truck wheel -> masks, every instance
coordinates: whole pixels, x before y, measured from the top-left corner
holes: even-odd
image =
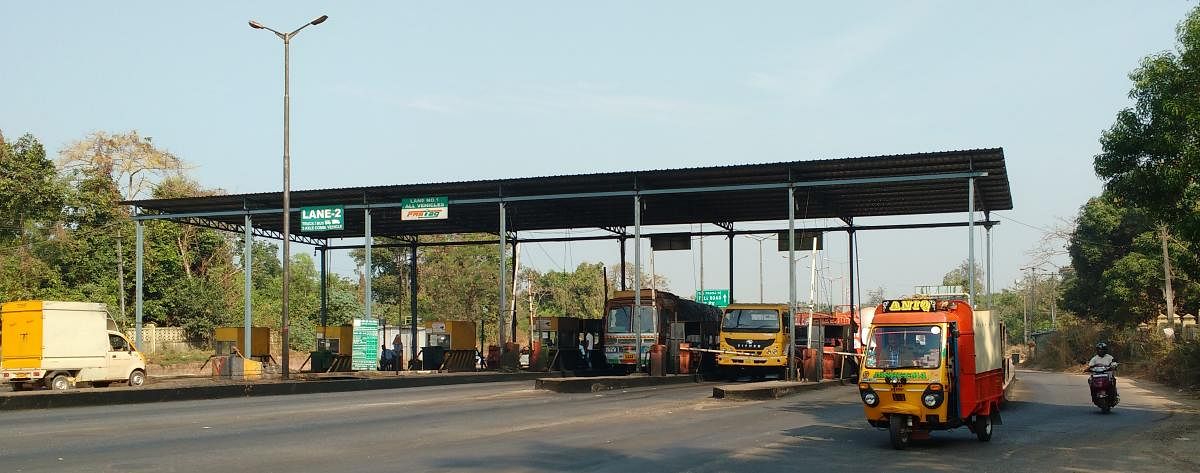
[[[889,420],[889,425],[890,441],[893,448],[897,450],[902,450],[906,449],[909,443],[911,431],[906,424],[906,416],[900,415],[892,415]]]
[[[128,385],[133,387],[142,386],[145,382],[145,374],[141,369],[135,370],[130,374],[128,381]]]
[[[993,425],[990,416],[984,415],[976,415],[974,425],[974,430],[978,440],[982,442],[991,441]]]
[[[52,390],[63,390],[70,389],[72,385],[67,375],[63,374],[58,374],[53,377],[48,385]]]

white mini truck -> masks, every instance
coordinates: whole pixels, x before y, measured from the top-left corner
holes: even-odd
[[[140,387],[145,381],[145,358],[124,335],[117,331],[103,304],[31,300],[4,303],[0,308],[0,381],[11,384],[14,392],[41,385],[54,390],[71,389],[78,383],[89,383],[99,388],[117,382]]]

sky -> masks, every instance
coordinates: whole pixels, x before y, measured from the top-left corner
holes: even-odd
[[[1015,209],[994,213],[992,283],[1008,288],[1034,260],[1030,253],[1052,229],[1065,226],[1102,187],[1091,166],[1100,134],[1130,102],[1128,73],[1147,55],[1174,49],[1174,28],[1195,3],[1163,0],[1150,2],[1076,1],[951,2],[631,1],[588,2],[384,1],[334,2],[15,2],[6,5],[0,36],[0,130],[9,138],[32,132],[53,153],[94,131],[137,131],[187,161],[201,184],[234,193],[281,190],[283,41],[246,23],[251,19],[288,32],[325,13],[330,20],[299,33],[291,47],[292,190],[760,163],[998,147],[1004,150]],[[969,256],[967,229],[859,232],[860,288],[883,287],[890,298],[911,293],[913,286],[934,284]],[[701,278],[699,250],[655,253],[655,269],[677,294],[728,287],[728,240],[705,237]],[[618,261],[616,242],[523,245],[521,265],[546,270],[570,269],[584,261]],[[847,288],[847,243],[842,233],[827,235],[827,249],[819,255],[821,299],[840,303]],[[759,242],[744,237],[735,239],[734,299],[754,302],[760,294]],[[788,299],[787,264],[769,240],[764,244],[760,291],[768,302]],[[967,220],[967,214],[859,220],[860,224]],[[800,298],[808,300],[809,260],[799,262]],[[334,270],[349,275],[354,264],[343,255],[334,260]],[[527,236],[585,235],[597,232],[575,229]],[[1062,254],[1041,266],[1047,270],[1069,263]],[[737,228],[780,228],[775,223],[738,223]],[[804,220],[799,227],[835,225],[834,221]],[[983,232],[976,239],[976,257],[983,265]]]

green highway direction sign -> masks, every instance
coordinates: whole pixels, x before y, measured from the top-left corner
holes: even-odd
[[[448,205],[449,199],[445,196],[440,196],[436,197],[406,198],[402,199],[402,206],[401,221],[428,220],[442,220],[448,218]]]
[[[344,206],[322,206],[320,207],[307,207],[301,208],[301,213],[300,228],[301,232],[339,231],[344,229]]]
[[[730,304],[730,291],[727,289],[711,289],[707,290],[698,290],[695,294],[695,301],[701,303],[712,305],[723,308]]]

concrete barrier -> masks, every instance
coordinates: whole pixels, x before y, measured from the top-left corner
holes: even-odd
[[[744,400],[753,400],[776,399],[795,393],[825,388],[833,386],[842,386],[842,383],[835,381],[809,382],[775,381],[765,381],[752,383],[728,385],[714,387],[713,397],[719,399]]]
[[[540,378],[535,381],[535,389],[547,390],[559,393],[587,393],[618,389],[688,383],[694,383],[699,381],[699,377],[695,375],[679,375],[657,376],[631,375],[629,376],[609,376],[562,378]]]
[[[301,380],[219,385],[170,387],[156,388],[152,384],[136,388],[98,388],[74,390],[6,393],[0,396],[0,411],[14,410],[143,403],[282,395],[326,393],[494,382],[526,381],[546,377],[546,373],[483,373],[396,377],[361,379]]]

